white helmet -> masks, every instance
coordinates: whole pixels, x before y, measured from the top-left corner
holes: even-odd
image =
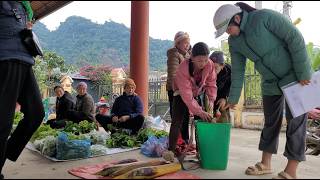
[[[215,13],[213,20],[214,25],[217,31],[215,33],[217,39],[220,36],[225,32],[226,32],[227,28],[232,17],[238,13],[242,12],[241,8],[235,5],[229,4],[225,4],[218,8],[218,9]]]

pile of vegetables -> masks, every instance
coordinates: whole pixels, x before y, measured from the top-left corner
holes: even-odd
[[[96,126],[94,122],[91,122],[91,123],[86,120],[83,121],[82,121],[78,124],[79,123],[74,123],[71,121],[66,121],[66,125],[63,130],[63,131],[72,133],[76,135],[89,133],[90,132],[95,129]]]
[[[151,128],[146,128],[139,131],[137,135],[131,135],[130,130],[124,129],[119,129],[111,125],[109,126],[112,133],[111,135],[106,132],[96,131],[96,124],[93,122],[91,123],[85,120],[78,123],[74,123],[71,121],[67,121],[65,127],[61,129],[52,129],[50,125],[42,124],[33,135],[30,140],[42,154],[52,157],[57,155],[58,151],[56,143],[60,132],[64,132],[67,136],[68,141],[77,140],[83,140],[91,142],[91,146],[96,145],[90,149],[96,152],[92,154],[102,154],[108,151],[108,148],[127,148],[138,147],[146,141],[147,141],[149,136],[155,136],[158,138],[168,136],[168,132]],[[22,113],[18,113],[15,117],[15,121],[18,122],[18,119],[22,119],[23,115]]]
[[[111,138],[106,141],[106,146],[109,148],[116,148],[120,147],[124,148],[127,147],[131,148],[134,147],[138,147],[146,141],[147,141],[148,137],[154,135],[152,136],[156,136],[158,138],[170,135],[167,132],[163,130],[159,130],[151,128],[144,128],[146,129],[141,129],[136,136],[133,136],[128,133],[128,132],[121,129],[116,131],[116,132],[111,135]],[[115,130],[117,130],[114,127],[108,126],[109,127],[114,131]]]
[[[30,140],[31,142],[35,142],[33,141],[38,140],[46,138],[48,136],[52,136],[57,137],[59,132],[58,130],[54,129],[51,128],[50,125],[48,125],[42,124],[33,135]]]
[[[144,128],[146,129],[141,129],[138,134],[137,136],[137,140],[143,143],[146,141],[147,141],[148,137],[154,135],[152,136],[156,136],[158,138],[162,137],[169,136],[169,133],[163,130],[159,130],[151,128]]]
[[[140,142],[138,141],[137,140],[136,136],[130,136],[130,135],[127,131],[123,131],[121,130],[112,134],[111,133],[111,138],[106,140],[106,146],[109,148],[116,148],[120,147],[123,148],[128,147],[130,148],[140,146]]]

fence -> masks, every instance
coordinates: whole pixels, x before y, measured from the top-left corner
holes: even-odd
[[[170,118],[169,117],[169,102],[166,89],[166,81],[159,78],[149,79],[149,90],[148,94],[149,114],[153,116],[157,116],[159,115],[166,119]],[[245,75],[244,88],[244,99],[245,97],[244,106],[247,108],[261,108],[262,106],[261,88],[260,85],[261,79],[259,74],[251,74],[249,75]],[[114,83],[112,86],[112,93],[106,93],[112,96],[109,97],[112,102],[113,102],[115,98],[123,93],[123,83]],[[99,93],[100,97],[104,94]]]
[[[248,74],[250,75],[245,75],[244,88],[244,106],[247,108],[261,108],[262,106],[261,84],[261,79],[259,74]]]

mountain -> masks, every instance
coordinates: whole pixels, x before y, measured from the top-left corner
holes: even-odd
[[[115,67],[121,67],[128,66],[129,62],[130,48],[130,29],[124,25],[112,21],[101,24],[96,24],[85,18],[77,16],[68,17],[65,22],[61,23],[57,30],[53,31],[49,31],[43,23],[37,22],[34,26],[34,30],[41,42],[43,49],[47,50],[54,51],[61,56],[64,57],[66,63],[81,66],[88,64],[104,64],[111,65]],[[166,70],[166,51],[172,46],[173,42],[168,40],[161,40],[150,38],[149,39],[149,66],[151,70]]]

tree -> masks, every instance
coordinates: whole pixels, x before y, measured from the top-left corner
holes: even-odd
[[[310,58],[313,70],[319,70],[320,66],[320,52],[319,48],[315,47],[317,46],[315,45],[311,42],[309,42],[306,47],[308,55]]]
[[[111,70],[112,70],[111,66],[105,65],[100,65],[94,66],[88,65],[81,68],[80,69],[80,75],[88,77],[93,83],[93,88],[98,90],[99,92],[99,96],[104,96],[108,98],[110,98],[110,97],[112,93],[112,83]]]
[[[58,81],[63,73],[68,73],[68,74],[76,71],[75,67],[71,65],[65,65],[65,62],[63,58],[54,52],[50,51],[45,51],[44,54],[43,58],[39,57],[35,58],[35,66],[33,66],[33,67],[38,84],[41,91],[42,92],[46,90],[47,91],[46,93],[48,94],[55,84],[56,81]]]

